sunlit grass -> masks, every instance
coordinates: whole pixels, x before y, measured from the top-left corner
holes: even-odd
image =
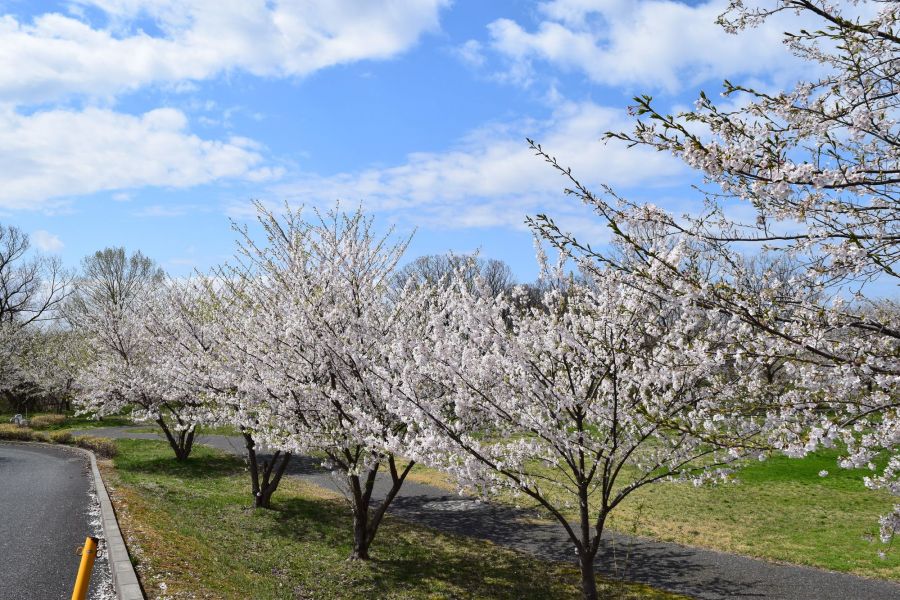
[[[70,430],[77,430],[128,425],[132,423],[131,419],[125,416],[108,416],[98,420],[86,415],[76,416],[71,411],[64,414],[65,420],[60,423],[55,423],[41,429],[45,431]],[[8,423],[14,415],[13,413],[4,413],[0,415],[0,423]],[[57,413],[38,412],[28,414],[29,419],[39,416],[48,415],[56,415]]]
[[[839,469],[836,464],[837,451],[826,451],[797,460],[779,456],[751,464],[738,472],[735,483],[696,487],[688,483],[665,482],[640,489],[616,508],[608,523],[610,528],[657,539],[769,559],[900,581],[900,552],[887,547],[878,540],[878,516],[890,512],[895,499],[887,493],[865,489],[862,479],[869,471]],[[416,466],[410,476],[413,480],[455,491],[455,484],[441,472]],[[549,519],[532,500],[507,497],[503,501],[530,508]],[[563,504],[563,492],[549,492],[559,505]],[[566,509],[569,518],[576,518],[574,509]],[[830,472],[825,478],[818,475],[822,470]],[[552,470],[542,470],[543,474],[553,476]],[[879,557],[879,551],[887,551],[884,558]]]
[[[175,462],[166,443],[146,440],[119,440],[120,454],[112,466],[104,467],[128,539],[137,558],[139,573],[150,598],[311,598],[480,598],[541,599],[578,597],[580,576],[573,566],[542,561],[478,540],[447,535],[391,518],[386,519],[372,549],[373,560],[365,563],[347,561],[352,542],[350,518],[342,497],[294,478],[284,481],[274,499],[275,511],[249,509],[248,480],[241,460],[209,448],[198,446],[188,462]],[[673,599],[679,597],[640,586],[602,583],[604,597],[627,599]]]

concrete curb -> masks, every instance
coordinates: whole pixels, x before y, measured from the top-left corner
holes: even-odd
[[[93,452],[82,448],[74,448],[85,452],[89,457],[95,486],[95,490],[100,507],[102,524],[105,537],[109,564],[112,576],[113,585],[118,600],[145,600],[145,599],[119,527],[113,506],[96,463],[96,458]]]

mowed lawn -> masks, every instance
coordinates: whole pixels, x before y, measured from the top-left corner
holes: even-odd
[[[616,508],[609,521],[609,526],[619,531],[687,545],[698,546],[772,560],[807,565],[865,576],[900,581],[900,549],[881,543],[878,537],[878,517],[891,511],[896,499],[887,493],[865,489],[863,479],[870,471],[839,469],[836,463],[838,451],[827,451],[799,459],[776,456],[762,462],[754,462],[737,472],[735,483],[696,487],[688,483],[662,483],[639,489]],[[455,486],[443,473],[417,466],[410,475],[414,480],[455,490]],[[521,497],[509,503],[534,509],[543,518],[550,518],[534,504]],[[829,472],[825,478],[818,475],[822,470]]]
[[[128,416],[106,416],[101,421],[85,415],[76,416],[70,411],[62,414],[42,412],[27,415],[30,420],[36,417],[49,417],[60,422],[52,422],[35,429],[46,431],[77,430],[111,427],[129,425],[134,423]],[[0,413],[0,424],[10,422],[14,415],[13,413]]]
[[[335,494],[293,478],[284,481],[274,499],[275,511],[249,509],[249,480],[242,460],[199,445],[186,463],[176,463],[166,443],[146,440],[119,440],[119,457],[102,465],[126,538],[149,598],[319,599],[340,598],[476,598],[543,599],[579,597],[579,572],[571,565],[544,562],[482,541],[448,535],[387,517],[372,548],[373,561],[365,563],[347,561],[352,542],[350,515],[344,500]],[[672,600],[682,597],[643,587],[603,582],[602,596],[611,598]]]
[[[878,516],[890,511],[895,499],[888,494],[864,489],[863,478],[869,471],[839,469],[836,465],[837,451],[817,453],[801,460],[778,456],[752,464],[737,473],[738,483],[698,488],[688,484],[664,483],[639,490],[618,507],[610,520],[610,526],[621,531],[689,545],[700,546],[757,557],[900,581],[900,550],[878,542]],[[126,417],[108,417],[101,421],[68,415],[66,422],[49,426],[48,430],[79,429],[129,424]],[[443,473],[417,466],[410,475],[413,479],[456,491],[455,486]],[[7,422],[11,415],[0,415],[0,422]],[[231,434],[232,430],[224,429],[212,433]],[[520,498],[510,503],[528,505]],[[159,458],[168,458],[165,446]],[[818,475],[823,469],[829,473],[825,478]],[[157,428],[147,427],[147,431],[158,432]],[[244,468],[237,460],[235,469]]]

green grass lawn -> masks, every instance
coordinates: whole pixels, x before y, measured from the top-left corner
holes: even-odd
[[[372,562],[348,562],[352,541],[349,513],[342,499],[325,490],[292,478],[284,482],[274,498],[275,510],[264,511],[249,509],[248,480],[242,460],[199,445],[186,463],[176,463],[164,441],[119,440],[120,456],[102,466],[144,587],[150,598],[318,599],[341,598],[426,598],[545,599],[578,597],[579,579],[576,567],[545,562],[482,541],[447,535],[391,518],[386,519],[372,548]],[[672,600],[679,597],[640,586],[603,583],[603,592],[608,598]]]
[[[59,426],[55,426],[48,429],[49,430],[59,429],[72,430],[80,430],[131,425],[133,422],[129,417],[123,416],[110,416],[104,417],[101,421],[88,416],[67,416],[66,422]]]
[[[704,547],[772,560],[801,564],[867,576],[900,581],[900,551],[883,545],[877,538],[878,516],[890,512],[895,500],[890,494],[865,489],[862,479],[869,471],[839,469],[836,464],[837,451],[825,451],[797,460],[777,455],[764,462],[754,462],[737,473],[738,483],[698,488],[689,484],[663,483],[638,490],[618,507],[609,520],[609,526],[617,530],[684,544]],[[419,481],[452,490],[457,488],[444,474],[417,466],[411,476]],[[508,498],[509,503],[528,506],[525,500]],[[822,469],[830,472],[826,478],[818,475]],[[886,550],[885,559],[878,556],[881,550]]]
[[[196,427],[196,436],[211,435],[238,436],[242,435],[239,429],[235,427],[226,425],[220,426],[213,426],[204,425]],[[162,434],[162,430],[157,423],[149,422],[141,422],[139,427],[135,427],[133,430],[134,433],[151,433]]]
[[[888,494],[865,489],[862,479],[869,471],[839,469],[836,464],[837,451],[815,453],[801,460],[778,456],[763,462],[755,462],[738,472],[736,483],[699,487],[682,483],[661,483],[638,490],[616,508],[609,521],[609,526],[616,530],[689,545],[699,546],[751,556],[900,581],[900,551],[887,547],[878,540],[878,516],[890,511],[896,499]],[[455,486],[442,473],[417,466],[409,476],[416,480],[454,490]],[[508,502],[540,511],[526,500],[507,498]],[[826,478],[817,475],[822,469],[830,472]],[[878,550],[886,550],[886,558],[879,558]],[[569,517],[575,519],[574,509],[569,511]]]
[[[42,428],[43,431],[74,430],[79,430],[108,427],[128,425],[132,424],[132,420],[126,416],[109,416],[105,417],[101,420],[97,420],[87,415],[75,416],[73,412],[69,412],[64,415],[65,421],[61,423]],[[8,423],[14,415],[13,413],[4,413],[0,415],[0,423]],[[47,413],[39,412],[27,415],[29,419],[39,416],[48,415],[54,415],[57,413]]]

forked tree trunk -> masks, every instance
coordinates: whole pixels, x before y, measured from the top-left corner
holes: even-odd
[[[350,488],[354,527],[354,545],[349,560],[369,560],[369,549],[375,537],[386,510],[399,491],[414,462],[410,462],[402,472],[398,472],[394,458],[391,455],[388,459],[388,464],[392,485],[384,499],[374,510],[370,512],[371,498],[378,469],[378,464],[368,471],[364,479],[357,475],[348,475],[348,481]]]
[[[291,453],[275,452],[271,459],[260,462],[255,450],[256,445],[251,434],[246,432],[242,432],[247,450],[251,477],[251,485],[255,508],[270,508],[272,496],[277,489],[283,475],[291,459]]]
[[[195,428],[173,432],[161,417],[156,421],[163,431],[169,443],[175,454],[178,461],[186,461],[190,454],[195,436]]]

